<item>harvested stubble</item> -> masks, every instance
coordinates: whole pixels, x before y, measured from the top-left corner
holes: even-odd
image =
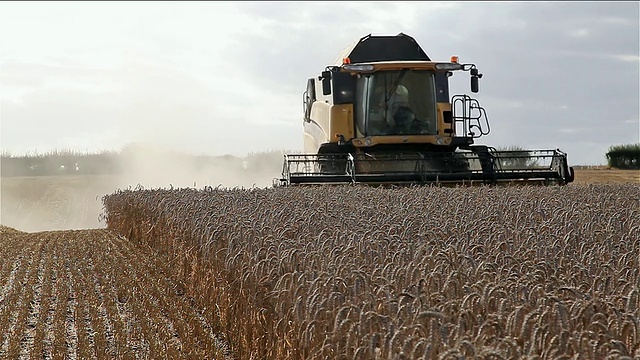
[[[163,264],[156,262],[133,244],[104,230],[61,231],[33,233],[24,233],[0,226],[0,359],[63,359],[210,358],[223,359],[225,355],[218,339],[185,297],[175,292],[181,292],[179,284],[172,280]]]
[[[583,359],[640,357],[640,186],[629,184],[556,187],[409,188],[395,189],[356,187],[255,189],[142,189],[119,191],[104,198],[107,227],[164,255],[185,282],[188,294],[206,309],[205,316],[227,336],[239,359],[354,359],[537,358],[570,358],[577,354]]]

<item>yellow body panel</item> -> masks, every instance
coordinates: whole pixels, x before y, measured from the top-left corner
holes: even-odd
[[[354,123],[353,104],[344,104],[340,105],[333,105],[331,108],[330,131],[330,142],[336,142],[340,139],[338,135],[343,135],[344,139],[347,140],[354,138]]]
[[[443,113],[446,111],[451,111],[451,103],[439,102],[436,104],[437,110],[437,124],[438,134],[443,137],[449,138],[450,143],[450,138],[454,136],[455,132],[455,127],[453,122],[449,124],[444,122],[444,117]],[[444,129],[451,129],[454,131],[451,133],[445,133]]]
[[[329,103],[317,101],[313,105],[311,113],[311,120],[319,125],[322,130],[322,134],[314,136],[319,144],[328,142],[331,133],[330,131],[330,127],[331,109],[333,105]]]
[[[321,144],[329,142],[329,123],[331,111],[331,104],[326,102],[316,101],[311,110],[311,121],[304,121],[303,144],[305,153],[312,154],[317,153]]]
[[[322,144],[331,143],[337,143],[340,138],[338,135],[342,135],[346,141],[354,139],[354,125],[353,104],[333,105],[326,102],[317,101],[313,106],[311,113],[311,121],[304,124],[304,147],[306,153],[317,153]]]

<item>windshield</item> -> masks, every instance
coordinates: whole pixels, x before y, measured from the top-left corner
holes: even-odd
[[[425,71],[401,70],[380,72],[367,76],[360,77],[357,82],[357,95],[360,104],[356,109],[356,115],[359,132],[365,136],[378,135],[396,135],[407,134],[411,135],[430,134],[437,134],[436,119],[437,114],[436,107],[434,73]]]

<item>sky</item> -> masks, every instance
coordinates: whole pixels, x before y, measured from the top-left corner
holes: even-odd
[[[0,149],[13,154],[40,153],[62,149],[83,152],[118,150],[132,142],[155,144],[191,154],[236,155],[275,150],[302,151],[302,96],[308,78],[318,75],[348,45],[366,35],[395,35],[402,32],[415,38],[433,60],[447,60],[454,54],[464,63],[475,63],[483,74],[479,94],[470,93],[468,73],[460,73],[451,78],[451,94],[471,94],[486,109],[492,132],[475,142],[497,147],[518,146],[534,149],[559,149],[567,153],[571,165],[605,164],[605,152],[612,145],[640,142],[640,4],[636,2],[198,2],[0,2]]]

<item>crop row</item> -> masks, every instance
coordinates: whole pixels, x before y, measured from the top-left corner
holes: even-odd
[[[13,359],[41,358],[46,359],[161,358],[223,358],[223,344],[183,295],[179,282],[173,281],[163,265],[155,262],[126,240],[110,235],[106,230],[86,230],[31,233],[2,231],[0,241],[0,331],[0,358]]]

